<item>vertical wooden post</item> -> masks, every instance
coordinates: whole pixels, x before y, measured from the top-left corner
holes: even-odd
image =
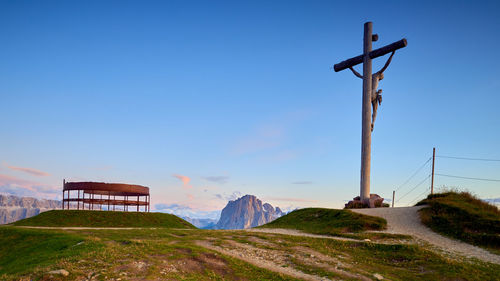
[[[139,212],[139,196],[137,196],[137,212]]]
[[[363,57],[363,91],[362,114],[362,139],[361,168],[360,191],[360,200],[369,204],[370,194],[370,172],[371,150],[371,114],[372,80],[372,62],[369,54],[372,50],[372,22],[367,22],[364,24]]]
[[[67,208],[69,211],[70,207],[70,199],[69,201],[70,197],[70,190],[68,190],[67,195]]]
[[[433,194],[434,177],[435,160],[435,146],[433,149],[432,167],[431,186],[431,194]]]
[[[110,191],[108,191],[108,204],[107,211],[110,211]]]
[[[392,208],[394,208],[395,193],[395,191],[393,191],[392,202]]]
[[[114,195],[113,202],[113,211],[115,211],[116,201],[116,195]]]
[[[65,179],[63,179],[63,195],[62,206],[62,210],[64,210],[65,196]]]
[[[81,192],[83,193],[82,200],[82,210],[85,210],[85,191]]]
[[[125,196],[125,206],[124,207],[125,211],[128,211],[128,205],[127,204],[128,200],[128,196]]]

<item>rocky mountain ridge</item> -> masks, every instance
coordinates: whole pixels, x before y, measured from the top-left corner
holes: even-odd
[[[6,195],[0,194],[0,224],[7,224],[19,220],[37,215],[42,212],[61,208],[61,201],[56,200],[38,199],[30,197],[19,197],[11,195]]]
[[[244,229],[259,226],[267,223],[283,215],[283,213],[279,207],[274,208],[273,206],[268,203],[262,204],[262,201],[253,195],[245,195],[245,196],[229,202],[222,211],[221,216],[216,226],[217,229]]]

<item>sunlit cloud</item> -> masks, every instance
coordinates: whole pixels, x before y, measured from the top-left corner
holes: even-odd
[[[24,197],[46,198],[55,199],[59,199],[61,196],[61,188],[56,186],[49,185],[37,182],[26,180],[11,176],[0,174],[0,193],[2,193]]]
[[[32,175],[42,177],[49,176],[51,175],[47,173],[33,168],[22,167],[12,166],[8,166],[6,167],[12,170],[24,172]]]
[[[189,183],[191,179],[187,176],[182,175],[178,174],[173,174],[172,176],[178,179],[182,182],[184,187],[187,188],[191,188],[193,187],[189,185]]]

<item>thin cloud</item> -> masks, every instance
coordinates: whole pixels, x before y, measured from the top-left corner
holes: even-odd
[[[303,185],[308,185],[314,183],[311,181],[295,181],[297,182],[292,182],[292,184]]]
[[[251,134],[246,136],[238,141],[232,148],[232,154],[237,155],[251,154],[261,152],[278,147],[283,143],[284,136],[284,132],[283,128],[277,126],[273,127],[268,125],[265,125],[252,132]]]
[[[311,203],[315,203],[319,201],[315,200],[299,198],[283,197],[282,197],[265,197],[267,198],[263,198],[267,201],[277,201],[294,202]]]
[[[233,191],[232,193],[228,195],[224,194],[215,194],[215,197],[218,199],[228,201],[233,201],[237,199],[242,196],[242,193],[239,191]]]
[[[157,211],[176,215],[180,217],[199,218],[218,219],[220,216],[221,210],[212,210],[206,211],[191,207],[186,205],[178,204],[170,204],[160,203],[154,205],[154,209]]]
[[[0,193],[4,193],[18,196],[29,197],[44,198],[57,199],[61,197],[61,187],[53,186],[31,181],[18,178],[6,175],[0,174]]]
[[[228,176],[208,176],[206,177],[201,177],[204,179],[208,181],[217,183],[222,184],[228,183],[227,182],[229,178]]]
[[[187,176],[182,175],[178,174],[173,174],[172,176],[180,180],[181,181],[182,181],[184,187],[187,188],[191,188],[191,185],[190,187],[189,183],[191,179]]]
[[[8,166],[6,167],[12,170],[24,172],[29,174],[41,177],[49,176],[51,175],[47,173],[33,168],[20,167],[12,166]]]

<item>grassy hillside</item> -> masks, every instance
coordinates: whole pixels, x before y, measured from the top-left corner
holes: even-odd
[[[97,211],[79,210],[53,210],[45,212],[33,217],[14,222],[13,225],[20,226],[37,226],[60,227],[155,227],[178,228],[196,228],[191,224],[176,216],[168,214],[160,213],[128,212]]]
[[[5,280],[1,275],[22,274],[33,271],[37,267],[49,266],[58,260],[72,258],[90,250],[97,250],[100,246],[93,242],[81,243],[85,239],[81,236],[76,234],[62,233],[45,230],[23,229],[15,229],[8,227],[0,227],[0,280]]]
[[[498,208],[483,201],[466,192],[449,192],[438,194],[430,195],[416,205],[421,205],[428,204],[429,208],[420,209],[420,215],[423,223],[435,231],[454,238],[476,245],[500,251],[500,212]]]
[[[119,230],[101,229],[73,229],[69,230],[55,229],[22,229],[11,226],[2,226],[0,230],[0,280],[49,280],[53,281],[76,280],[260,280],[299,280],[283,273],[281,269],[291,269],[311,275],[316,279],[345,280],[375,280],[373,273],[381,274],[386,280],[497,280],[500,273],[500,265],[483,263],[478,261],[469,262],[453,257],[444,257],[416,244],[395,244],[389,240],[382,244],[273,234],[240,231],[158,228],[144,228]],[[264,265],[274,265],[273,271],[247,262],[249,258],[257,259]],[[66,269],[70,276],[50,275],[49,270]],[[202,245],[211,245],[211,250]],[[231,251],[236,255],[227,255]]]
[[[301,230],[308,233],[334,235],[347,232],[358,232],[368,230],[381,230],[386,228],[387,223],[385,219],[355,213],[348,210],[342,210],[318,208],[306,208],[304,209],[296,210],[269,223],[262,226],[264,228],[284,228]]]

